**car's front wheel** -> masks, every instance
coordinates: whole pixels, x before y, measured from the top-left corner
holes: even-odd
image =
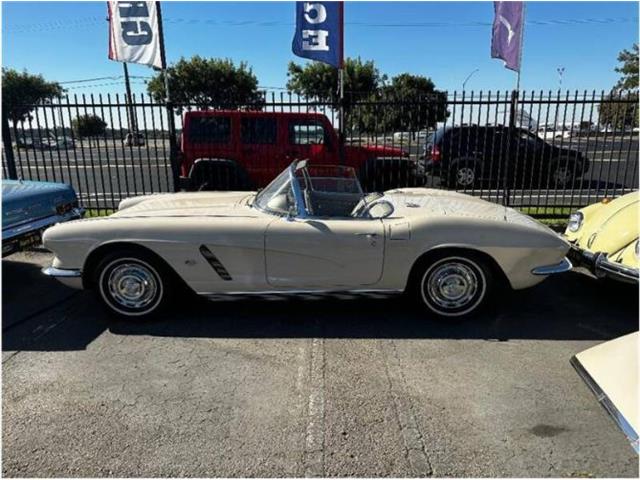
[[[415,290],[418,302],[432,314],[441,318],[460,318],[470,316],[482,308],[492,289],[493,283],[493,277],[491,269],[483,259],[476,255],[453,253],[451,254],[443,254],[424,262],[417,272]]]
[[[120,251],[108,255],[101,261],[96,270],[97,292],[104,305],[111,313],[123,318],[141,320],[154,317],[166,308],[170,302],[172,287],[171,275],[161,263],[152,256],[143,252],[133,251]]]

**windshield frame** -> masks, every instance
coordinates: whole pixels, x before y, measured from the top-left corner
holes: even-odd
[[[263,189],[256,194],[252,206],[263,212],[279,216],[294,216],[298,218],[307,218],[308,216],[300,187],[294,174],[297,170],[306,166],[306,160],[299,162],[294,162],[283,171]],[[283,190],[286,186],[290,186],[292,190],[294,198],[294,206],[295,214],[292,215],[292,211],[284,212],[267,207],[269,201],[274,195]],[[272,186],[276,185],[277,183],[282,182],[286,177],[286,181],[274,192],[270,192]],[[262,200],[267,191],[271,193],[268,200],[263,205]]]

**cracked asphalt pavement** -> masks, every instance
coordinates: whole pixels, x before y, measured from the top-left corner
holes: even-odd
[[[500,305],[473,322],[449,324],[430,321],[410,307],[404,298],[385,299],[212,302],[184,296],[182,307],[153,323],[127,323],[110,319],[90,292],[75,292],[38,273],[52,258],[47,252],[30,252],[3,259],[2,470],[5,477],[188,476],[208,477],[343,476],[606,477],[638,477],[638,457],[568,362],[576,352],[638,329],[638,297],[635,288],[599,281],[581,272],[572,272],[551,278],[536,288],[502,297]]]

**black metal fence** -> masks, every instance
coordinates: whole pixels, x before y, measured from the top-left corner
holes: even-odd
[[[519,208],[537,216],[567,216],[567,210],[638,189],[638,97],[623,93],[611,94],[591,92],[456,92],[417,99],[349,98],[344,105],[346,116],[343,139],[337,136],[338,104],[314,101],[283,92],[266,94],[262,103],[249,105],[217,105],[215,109],[324,114],[333,128],[322,137],[300,142],[317,154],[320,145],[336,137],[342,156],[367,157],[360,172],[370,189],[410,186],[453,189]],[[180,155],[171,155],[182,133],[184,111],[204,109],[198,105],[173,105],[172,110],[144,95],[134,95],[130,103],[118,95],[74,95],[52,103],[25,106],[30,113],[24,118],[3,118],[3,177],[71,183],[85,207],[103,212],[115,209],[121,199],[131,196],[176,191]],[[234,134],[228,141],[239,143],[210,153],[248,167],[260,163],[263,177],[246,188],[261,187],[268,176],[275,175],[289,157],[282,154],[303,155],[304,149],[286,153],[279,141],[252,150],[249,137]],[[89,116],[103,120],[103,126],[80,125],[77,120]],[[214,188],[237,188],[237,182],[217,183]],[[176,126],[175,138],[170,133],[174,121]]]

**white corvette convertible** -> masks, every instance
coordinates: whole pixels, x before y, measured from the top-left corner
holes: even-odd
[[[52,266],[42,271],[72,286],[94,289],[111,313],[131,318],[150,317],[168,305],[178,283],[183,283],[202,296],[243,294],[330,292],[410,292],[431,316],[458,317],[472,314],[485,304],[498,283],[518,290],[535,285],[551,274],[571,269],[571,264],[565,257],[570,245],[548,228],[514,210],[454,192],[420,188],[408,188],[364,195],[353,170],[345,167],[309,165],[299,160],[289,166],[261,192],[199,192],[153,195],[126,199],[119,204],[119,211],[109,217],[81,220],[53,226],[44,233],[43,244],[55,254]]]

